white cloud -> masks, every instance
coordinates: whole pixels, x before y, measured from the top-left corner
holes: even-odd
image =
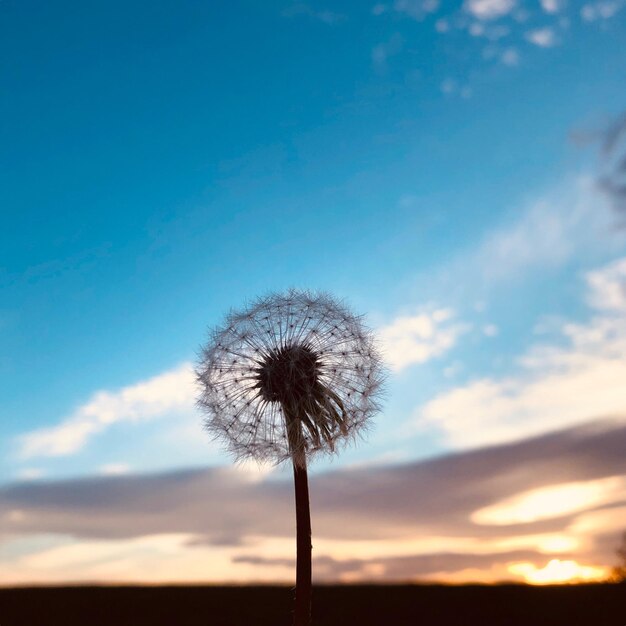
[[[501,24],[488,24],[478,21],[480,22],[474,22],[469,25],[468,30],[469,34],[474,37],[483,37],[494,42],[508,36],[510,33],[509,27]]]
[[[459,361],[455,361],[450,365],[444,368],[443,373],[446,378],[453,378],[459,374],[463,369],[463,364]]]
[[[38,429],[22,435],[17,440],[20,458],[64,456],[72,454],[81,449],[91,437],[119,421],[136,421],[150,419],[175,411],[189,410],[193,405],[195,393],[194,388],[194,373],[191,365],[187,363],[172,370],[117,391],[100,391],[95,393],[88,402],[81,406],[70,416],[55,426]]]
[[[516,7],[516,0],[467,0],[465,4],[465,9],[475,17],[482,20],[489,20],[496,19],[508,14]]]
[[[381,3],[378,3],[373,6],[371,11],[373,15],[377,16],[381,15],[387,11],[387,7],[386,5]]]
[[[416,417],[418,423],[432,423],[443,431],[450,445],[459,448],[488,445],[535,435],[600,417],[621,416],[626,412],[626,316],[598,315],[585,324],[563,323],[561,331],[567,345],[536,345],[520,358],[521,372],[517,375],[504,378],[483,378],[440,394],[418,410]],[[621,266],[623,260],[607,267]]]
[[[553,14],[560,12],[564,8],[566,3],[565,0],[540,0],[542,8],[546,13]]]
[[[387,60],[391,57],[396,55],[401,51],[404,44],[404,40],[401,35],[395,32],[387,42],[383,42],[377,45],[372,49],[371,56],[373,65],[379,70],[385,70],[387,65]]]
[[[417,20],[422,20],[429,14],[437,11],[440,4],[440,0],[396,0],[394,3],[394,9],[398,12],[404,13]]]
[[[44,471],[38,468],[24,468],[17,472],[17,477],[21,480],[27,480],[27,481],[40,479],[45,475]]]
[[[494,324],[486,324],[482,329],[483,334],[487,337],[491,338],[497,336],[499,333],[499,328]]]
[[[283,11],[283,17],[307,16],[319,20],[329,25],[334,25],[345,20],[345,16],[341,14],[328,10],[316,10],[304,2],[297,2],[292,5]]]
[[[440,85],[441,92],[448,96],[457,95],[464,99],[470,98],[472,94],[472,89],[467,85],[461,85],[455,80],[451,78],[446,78]]]
[[[448,78],[441,82],[440,89],[445,94],[451,94],[455,92],[457,88],[457,82],[452,79]]]
[[[453,273],[466,272],[468,268],[489,282],[507,281],[530,270],[556,268],[562,267],[573,259],[583,256],[591,257],[600,250],[604,254],[620,250],[626,239],[623,234],[615,232],[615,216],[605,199],[599,194],[591,181],[581,178],[529,203],[515,221],[492,232],[483,240],[473,262],[465,256]]]
[[[103,465],[99,469],[99,473],[106,476],[116,476],[125,474],[129,473],[131,469],[129,465],[125,463],[111,463]]]
[[[576,221],[575,217],[562,215],[558,208],[548,201],[543,200],[536,203],[523,213],[518,221],[510,226],[496,231],[487,237],[478,254],[483,258],[487,276],[509,276],[523,269],[537,265],[559,265],[573,253],[574,245],[568,235]]]
[[[625,3],[619,0],[605,0],[607,1],[592,2],[584,5],[581,9],[581,16],[583,20],[591,22],[599,20],[603,20],[612,18],[616,14],[623,8]]]
[[[616,261],[599,270],[587,273],[586,278],[591,291],[589,299],[590,304],[596,308],[603,310],[610,310],[626,312],[626,258],[616,260]]]
[[[520,56],[519,52],[516,48],[510,47],[503,51],[500,57],[501,62],[505,65],[510,66],[517,66],[520,60]]]
[[[402,316],[397,318],[388,325],[380,329],[378,334],[382,344],[384,356],[394,371],[399,371],[411,365],[424,363],[445,353],[454,347],[460,335],[468,329],[467,325],[454,321],[454,312],[449,309],[439,309],[431,312],[420,313],[413,316]]]
[[[537,46],[546,48],[555,46],[557,43],[557,39],[556,34],[552,28],[548,27],[536,29],[526,32],[526,38],[527,40]]]

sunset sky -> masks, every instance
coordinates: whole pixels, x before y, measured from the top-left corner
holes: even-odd
[[[610,571],[626,520],[626,215],[597,183],[611,163],[601,149],[601,136],[626,109],[625,0],[428,0],[295,2],[289,0],[48,2],[5,0],[0,6],[0,584],[78,582],[293,581],[295,523],[290,468],[235,464],[202,428],[192,371],[200,346],[226,313],[260,294],[294,287],[326,290],[345,300],[379,335],[389,372],[385,405],[366,440],[310,468],[315,580],[551,581],[600,580]]]

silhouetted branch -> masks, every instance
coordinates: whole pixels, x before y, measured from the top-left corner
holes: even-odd
[[[601,153],[602,157],[601,168],[602,172],[599,177],[598,182],[600,189],[606,193],[613,205],[616,211],[626,215],[626,112],[623,112],[608,128],[604,134]]]

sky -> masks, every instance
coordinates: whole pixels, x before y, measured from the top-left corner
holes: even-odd
[[[236,464],[203,429],[193,371],[209,329],[257,295],[294,288],[329,291],[349,304],[377,334],[389,373],[384,408],[363,441],[310,467],[316,581],[401,580],[557,582],[606,578],[626,522],[626,213],[622,201],[598,181],[617,172],[620,142],[603,152],[603,137],[626,108],[625,7],[623,0],[507,0],[336,2],[39,2],[4,0],[0,10],[0,584],[71,582],[292,581],[295,547],[290,468]]]

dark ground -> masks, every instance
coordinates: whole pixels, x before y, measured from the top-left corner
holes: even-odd
[[[313,626],[438,626],[443,625],[466,626],[626,626],[626,584],[535,587],[517,585],[487,586],[319,586],[314,589]],[[290,589],[278,587],[198,587],[80,587],[0,589],[0,626],[46,626],[50,625],[111,626],[244,626],[289,626],[293,594]]]

